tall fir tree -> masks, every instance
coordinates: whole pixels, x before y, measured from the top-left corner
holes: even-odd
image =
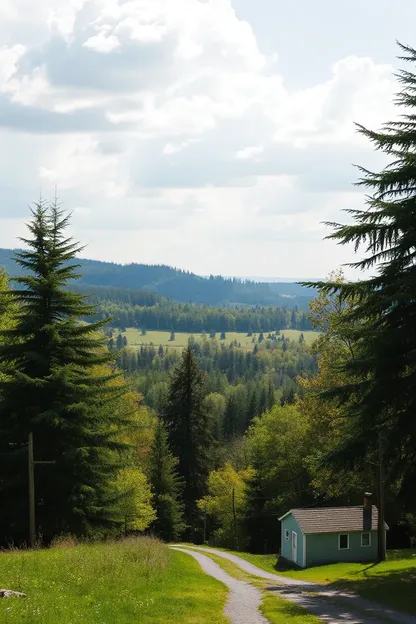
[[[170,450],[167,431],[163,422],[159,420],[157,424],[149,458],[149,476],[153,494],[153,504],[156,514],[156,518],[152,525],[152,529],[156,535],[165,541],[170,542],[178,541],[185,528],[183,516],[183,505],[181,499],[183,484],[177,472],[178,459],[174,457]]]
[[[183,352],[180,363],[174,373],[170,387],[168,400],[164,415],[164,419],[167,426],[172,452],[179,459],[178,467],[179,475],[184,479],[184,487],[183,496],[184,500],[185,520],[189,527],[194,526],[198,516],[196,502],[206,494],[207,479],[212,462],[211,451],[213,443],[212,432],[212,426],[208,412],[205,407],[206,392],[204,375],[192,348],[188,346]]]
[[[35,459],[56,461],[53,466],[36,466],[36,509],[37,529],[47,541],[58,533],[68,532],[83,536],[117,527],[117,497],[114,485],[123,445],[115,440],[115,433],[126,425],[129,417],[119,410],[118,401],[125,387],[111,382],[115,377],[107,365],[111,357],[105,347],[106,338],[100,330],[106,321],[87,325],[79,323],[81,318],[94,315],[95,309],[85,303],[85,297],[68,289],[70,282],[78,276],[74,259],[81,248],[66,233],[69,220],[56,205],[49,206],[41,201],[35,205],[32,220],[29,224],[30,238],[22,240],[27,250],[16,253],[16,260],[26,274],[16,279],[17,287],[11,294],[18,308],[15,326],[1,331],[0,356],[7,373],[0,381],[0,532],[1,540],[21,543],[28,538],[28,496],[27,492],[28,436],[33,432]]]
[[[350,266],[374,274],[354,283],[330,282],[317,284],[320,291],[328,294],[337,293],[346,300],[355,302],[345,319],[356,349],[344,368],[349,381],[330,392],[344,404],[351,421],[350,432],[333,456],[333,460],[356,462],[370,452],[378,449],[386,469],[386,479],[395,481],[401,497],[408,509],[416,510],[414,492],[416,485],[416,281],[415,249],[416,245],[416,72],[400,70],[396,76],[402,89],[397,95],[396,104],[403,112],[395,121],[387,122],[378,133],[358,125],[359,132],[373,143],[374,147],[386,155],[390,163],[378,173],[359,167],[362,176],[357,184],[368,190],[367,207],[361,210],[349,210],[352,220],[351,224],[330,223],[334,230],[330,237],[342,244],[353,243],[356,251],[364,245],[365,256]],[[416,49],[399,44],[402,54],[401,59],[416,66]]]

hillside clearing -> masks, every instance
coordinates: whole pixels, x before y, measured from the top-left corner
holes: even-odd
[[[171,332],[165,331],[148,331],[143,335],[139,329],[133,328],[128,328],[121,334],[127,338],[128,347],[138,347],[152,344],[156,347],[161,345],[165,347],[180,349],[186,347],[191,336],[198,340],[203,340],[203,334],[198,333],[192,334],[193,333],[176,332],[174,341],[170,341]],[[220,340],[221,333],[217,331],[215,339],[221,343],[230,344],[234,341],[240,343],[241,348],[252,350],[258,338],[258,333],[249,338],[246,332],[225,332],[226,340]],[[310,344],[317,338],[319,334],[313,331],[307,331],[301,332],[297,330],[283,330],[279,333],[292,341],[298,341],[302,332],[306,343]],[[266,332],[263,337],[267,338],[268,333]],[[204,335],[209,339],[208,335]],[[255,341],[253,344],[253,337]]]
[[[149,538],[135,538],[113,543],[86,545],[66,546],[35,551],[8,551],[0,554],[0,577],[2,586],[25,592],[28,599],[5,599],[0,601],[0,624],[7,624],[104,624],[131,624],[136,621],[145,624],[195,624],[202,622],[209,624],[226,624],[228,619],[222,614],[228,591],[222,584],[202,572],[197,562],[182,553],[170,551],[164,544]]]

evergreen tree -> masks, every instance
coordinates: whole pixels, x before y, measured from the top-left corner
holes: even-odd
[[[123,349],[123,337],[121,333],[119,333],[116,340],[116,346],[117,350],[119,350]]]
[[[240,417],[239,412],[239,405],[235,394],[233,391],[228,398],[227,402],[224,416],[223,429],[224,437],[229,440],[234,438],[238,435],[239,431],[239,421]]]
[[[172,452],[179,458],[178,469],[179,475],[184,479],[184,489],[185,519],[189,527],[195,522],[197,510],[196,501],[205,496],[207,479],[211,464],[212,428],[208,412],[205,408],[205,400],[206,394],[205,379],[192,348],[188,346],[183,352],[180,363],[173,376],[169,391],[168,403],[164,415],[169,435]]]
[[[224,340],[226,339],[226,335],[224,331],[222,332],[221,333],[220,340]]]
[[[100,331],[106,321],[82,326],[80,319],[94,314],[94,309],[86,304],[83,296],[68,289],[68,282],[77,277],[77,266],[73,261],[81,247],[65,234],[69,219],[55,205],[50,207],[39,201],[33,212],[33,218],[29,225],[30,239],[21,239],[28,250],[16,253],[16,261],[27,274],[16,279],[18,287],[10,293],[18,306],[15,327],[1,331],[0,358],[7,372],[0,380],[0,530],[2,540],[20,543],[28,539],[27,480],[27,445],[29,433],[33,433],[35,460],[55,460],[55,466],[39,466],[36,471],[36,510],[37,528],[46,541],[62,531],[87,536],[99,530],[108,530],[117,525],[117,494],[114,484],[119,466],[119,451],[124,447],[113,439],[119,429],[127,424],[128,416],[117,408],[125,386],[114,383],[115,377],[106,365],[112,357],[105,348],[106,338]]]
[[[297,321],[296,314],[295,310],[292,310],[291,314],[291,318],[290,325],[291,329],[296,329],[297,327]]]
[[[172,330],[170,336],[169,341],[175,341],[175,334],[174,330]]]
[[[344,368],[348,381],[330,393],[344,404],[351,421],[350,434],[344,437],[342,446],[336,455],[340,462],[356,463],[367,453],[378,448],[384,459],[390,481],[395,480],[403,500],[409,508],[415,509],[416,461],[416,337],[415,326],[416,272],[415,258],[416,236],[416,195],[414,182],[416,174],[416,75],[414,71],[401,70],[397,76],[402,89],[396,99],[396,105],[403,109],[403,114],[395,121],[389,122],[378,132],[358,126],[360,133],[389,158],[390,163],[378,173],[359,167],[362,176],[358,184],[369,191],[366,209],[350,211],[353,223],[349,225],[329,224],[335,229],[330,237],[342,244],[353,243],[356,250],[364,244],[365,256],[351,266],[367,271],[374,268],[374,275],[353,283],[319,283],[318,288],[324,293],[339,293],[344,299],[353,298],[355,304],[346,319],[355,347],[354,352]],[[404,60],[416,66],[416,50],[400,44]]]
[[[156,519],[153,523],[152,527],[156,535],[167,542],[178,541],[185,528],[183,517],[183,505],[180,500],[183,484],[180,479],[177,472],[178,461],[170,451],[167,432],[164,423],[159,420],[156,426],[154,439],[152,445],[149,459],[150,469],[149,473],[153,496],[153,505],[156,512]]]
[[[128,343],[127,338],[126,336],[123,336],[123,347],[127,347]]]

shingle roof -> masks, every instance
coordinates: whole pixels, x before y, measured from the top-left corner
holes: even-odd
[[[288,513],[292,513],[303,533],[307,534],[324,533],[363,531],[363,506],[355,506],[353,507],[311,508],[303,509],[293,509]],[[378,516],[378,509],[373,504],[372,509],[372,530],[377,530]]]

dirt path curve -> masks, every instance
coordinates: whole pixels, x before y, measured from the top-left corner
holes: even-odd
[[[233,578],[211,559],[206,555],[190,549],[179,547],[173,547],[173,549],[186,553],[194,557],[199,563],[203,571],[220,581],[229,587],[230,591],[224,611],[225,615],[229,617],[231,624],[269,624],[268,620],[259,612],[258,608],[261,602],[262,596],[261,592],[250,584]]]
[[[189,550],[212,553],[232,562],[248,573],[273,583],[269,585],[269,590],[278,593],[281,597],[296,603],[303,607],[328,624],[416,624],[416,617],[405,614],[365,599],[353,594],[330,589],[326,586],[280,576],[261,569],[238,556],[212,548],[198,547],[190,547]]]

